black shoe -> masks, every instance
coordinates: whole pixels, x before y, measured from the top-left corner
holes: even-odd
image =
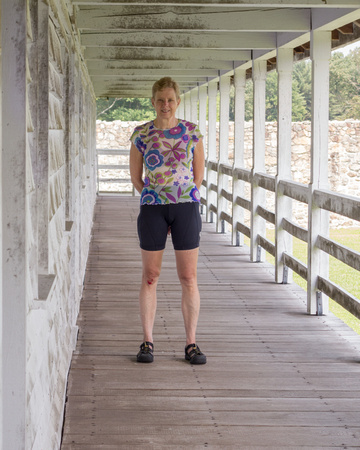
[[[195,344],[191,344],[186,347],[185,348],[185,359],[190,361],[190,364],[205,364],[206,362],[206,358],[205,354],[203,354],[198,346],[194,343]]]
[[[153,357],[153,352],[154,346],[152,342],[144,341],[140,346],[140,350],[137,355],[137,362],[148,363],[149,363],[153,362],[154,356]]]

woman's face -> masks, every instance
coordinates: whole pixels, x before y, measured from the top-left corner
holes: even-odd
[[[152,98],[152,104],[154,108],[158,118],[160,118],[164,120],[168,120],[175,117],[175,113],[177,108],[180,103],[180,99],[177,100],[175,90],[172,88],[166,88],[155,93],[155,98]]]

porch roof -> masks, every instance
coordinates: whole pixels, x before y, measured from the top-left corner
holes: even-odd
[[[267,59],[269,70],[276,66],[276,47],[294,47],[294,59],[308,58],[310,51],[310,34],[312,30],[327,30],[332,32],[332,48],[338,48],[360,39],[360,18],[359,0],[262,0],[252,1],[238,0],[216,1],[209,0],[185,1],[176,0],[168,1],[150,0],[128,1],[74,0],[74,22],[79,31],[83,53],[97,97],[150,97],[152,83],[163,76],[171,76],[177,80],[183,93],[199,86],[218,79],[221,75],[232,75],[236,68],[246,69],[251,75],[252,59]]]

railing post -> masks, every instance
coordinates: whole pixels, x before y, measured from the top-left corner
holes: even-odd
[[[227,201],[221,194],[222,189],[228,189],[227,176],[226,176],[220,172],[220,164],[224,164],[228,163],[229,157],[228,158],[229,150],[229,124],[230,80],[230,76],[220,76],[220,121],[219,158],[217,193],[217,232],[226,232],[227,227],[225,222],[221,223],[221,213],[226,211]]]
[[[308,263],[307,308],[309,314],[316,314],[317,282],[318,275],[328,279],[329,267],[329,256],[316,247],[316,241],[319,234],[328,238],[329,232],[329,213],[315,205],[313,193],[317,189],[328,189],[329,184],[328,177],[328,136],[329,104],[329,62],[331,54],[331,31],[311,31],[312,87],[312,119],[311,142],[311,176],[309,188],[309,195],[308,210],[309,220]],[[328,311],[328,299],[323,293],[322,298],[322,310],[325,315]]]
[[[278,91],[278,121],[277,140],[278,144],[277,155],[277,174],[275,182],[275,197],[276,201],[275,206],[275,277],[277,283],[284,282],[284,274],[283,253],[286,252],[292,255],[292,236],[282,228],[282,222],[283,218],[292,219],[292,199],[282,194],[279,190],[279,184],[281,180],[291,180],[291,138],[292,116],[292,80],[293,58],[293,48],[278,48],[277,53]],[[288,269],[286,282],[292,282],[292,271]]]
[[[199,120],[198,122],[200,130],[203,136],[203,143],[205,152],[206,152],[207,146],[207,128],[206,124],[207,108],[207,85],[203,85],[199,87]],[[202,197],[206,197],[206,192],[204,186],[201,186],[200,192]],[[206,173],[205,176],[206,178]]]
[[[258,205],[264,206],[265,202],[265,191],[257,185],[254,175],[258,172],[265,172],[265,90],[267,67],[267,62],[260,60],[253,60],[254,103],[253,124],[253,162],[251,188],[251,226],[250,249],[250,255],[251,261],[263,261],[264,257],[264,249],[258,250],[258,235],[265,235],[266,229],[266,224],[264,219],[258,215],[257,210]]]
[[[216,157],[216,134],[217,112],[217,82],[210,82],[208,86],[208,148],[207,159],[208,163],[207,172],[207,202],[206,221],[212,221],[213,214],[210,210],[210,205],[216,206],[216,193],[210,189],[211,184],[217,184],[217,175],[215,171],[209,169],[209,161],[215,161]]]
[[[245,96],[246,74],[246,70],[242,69],[236,69],[234,78],[235,92],[235,100],[234,111],[235,115],[234,122],[234,155],[233,168],[244,168],[244,147],[245,125]],[[242,207],[236,204],[236,197],[244,197],[244,182],[233,175],[233,183],[232,226],[232,244],[242,246],[244,243],[244,235],[236,230],[236,226],[237,222],[244,223],[244,211]]]

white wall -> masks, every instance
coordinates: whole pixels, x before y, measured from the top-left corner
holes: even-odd
[[[95,98],[87,72],[77,51],[80,47],[69,23],[60,20],[67,15],[62,2],[52,2],[50,7],[45,0],[17,0],[1,11],[16,21],[18,29],[13,29],[14,36],[2,26],[2,38],[18,39],[15,45],[26,50],[24,59],[15,63],[9,56],[2,59],[2,68],[17,73],[15,64],[27,65],[23,80],[26,87],[25,102],[11,105],[27,112],[23,129],[17,124],[19,136],[23,130],[25,137],[23,148],[16,148],[14,155],[24,155],[23,167],[18,169],[24,174],[23,187],[17,188],[26,208],[22,224],[14,221],[10,224],[14,236],[24,228],[24,249],[17,249],[15,240],[5,242],[9,252],[22,252],[25,270],[17,272],[15,264],[3,252],[0,277],[7,273],[6,283],[2,283],[1,313],[8,328],[14,332],[5,336],[5,328],[1,328],[0,357],[6,352],[11,355],[18,346],[24,353],[24,365],[13,374],[8,359],[1,362],[2,387],[1,396],[1,450],[20,449],[49,450],[59,448],[61,435],[67,376],[77,336],[77,320],[87,259],[96,191],[95,164]],[[8,307],[12,301],[12,279],[25,286],[24,294],[17,296],[18,313],[10,317]],[[2,192],[10,192],[18,183],[17,179],[2,176]],[[24,382],[25,392],[14,407],[9,389],[15,391]],[[14,218],[9,202],[1,202],[0,215]],[[24,329],[17,328],[18,314],[24,314]],[[7,148],[7,158],[1,160],[7,165],[13,156]],[[14,413],[11,421],[6,416],[11,407]],[[25,15],[26,26],[16,19]],[[14,380],[10,388],[8,381],[12,376]],[[1,235],[0,246],[5,246]],[[22,332],[26,342],[21,342]],[[3,92],[8,88],[4,83]],[[8,170],[5,165],[3,175]],[[6,142],[2,134],[2,143]]]

